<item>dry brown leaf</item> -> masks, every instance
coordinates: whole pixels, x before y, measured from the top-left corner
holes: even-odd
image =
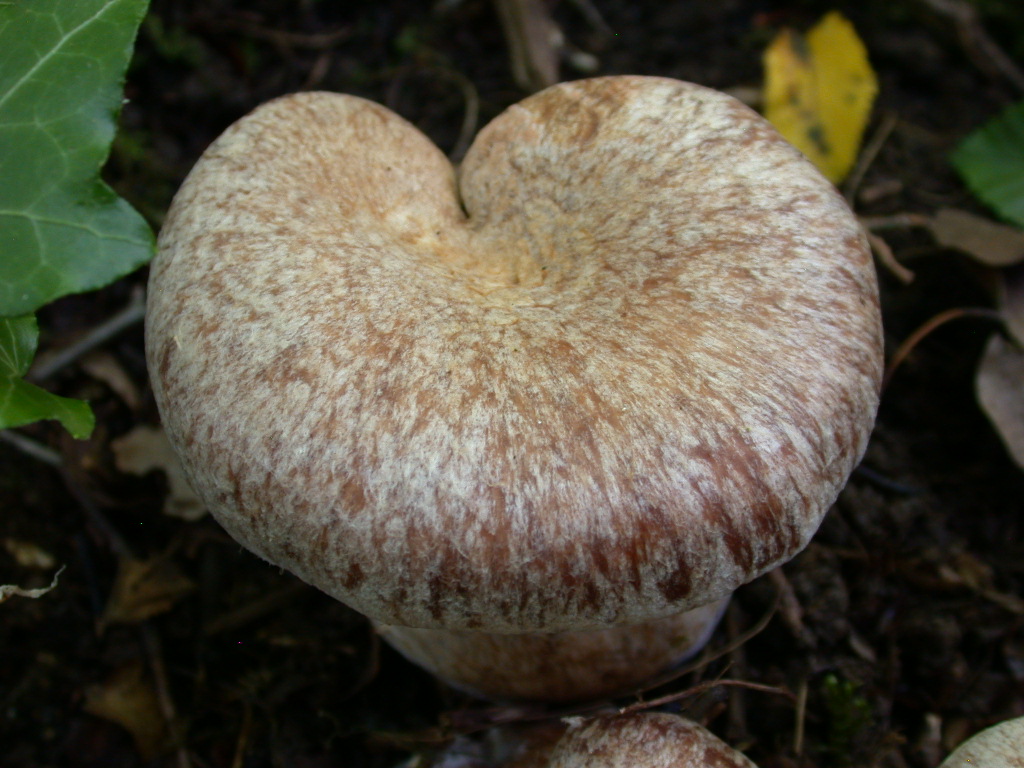
[[[1002,270],[999,274],[999,293],[998,300],[999,310],[1003,317],[1007,330],[1018,343],[1024,346],[1024,264]]]
[[[996,333],[987,345],[978,368],[975,383],[977,397],[983,409],[1003,441],[1015,462],[1024,470],[1024,352]]]
[[[167,734],[166,723],[162,716],[156,691],[141,662],[135,661],[121,668],[102,684],[90,687],[86,692],[84,710],[89,714],[118,724],[126,729],[133,738],[140,756],[147,762],[158,756],[165,746]]]
[[[53,577],[51,583],[48,587],[33,589],[23,589],[15,585],[0,585],[0,603],[4,602],[13,596],[18,596],[33,599],[38,599],[53,589],[57,586],[59,577],[64,569],[63,565]]]
[[[151,471],[158,470],[164,472],[168,483],[168,493],[163,510],[166,515],[190,521],[198,520],[206,514],[205,506],[190,486],[179,461],[162,429],[158,427],[140,426],[111,442],[117,468],[122,472],[139,475],[144,475]]]
[[[939,245],[963,252],[986,266],[1005,267],[1024,262],[1024,233],[1020,230],[959,209],[945,208],[938,211],[928,226]]]
[[[114,623],[137,623],[170,610],[175,603],[194,588],[194,584],[178,570],[176,566],[164,555],[147,560],[124,558],[119,563],[119,568],[103,615],[100,620],[100,629]]]
[[[141,397],[137,386],[114,355],[104,350],[99,350],[91,353],[81,360],[81,366],[86,373],[93,378],[107,385],[132,411],[137,411],[141,404]]]

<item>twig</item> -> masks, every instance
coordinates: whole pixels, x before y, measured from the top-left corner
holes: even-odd
[[[357,678],[344,694],[343,699],[349,699],[368,685],[376,678],[380,671],[380,637],[371,624],[367,622],[369,638],[369,649],[368,658]]]
[[[870,231],[864,230],[868,241],[879,262],[903,284],[909,284],[915,279],[915,273],[898,262],[892,250],[884,239]]]
[[[144,623],[140,628],[143,642],[153,677],[159,706],[167,731],[171,736],[171,741],[175,748],[178,768],[191,768],[191,763],[181,735],[175,706],[171,695],[159,636],[151,625]]]
[[[559,79],[559,59],[563,41],[561,33],[550,14],[550,10],[544,0],[494,0],[511,58],[513,77],[517,84],[526,91],[534,92],[555,84]]]
[[[460,161],[468,150],[475,133],[479,117],[479,98],[475,87],[471,81],[461,73],[452,71],[451,75],[461,90],[465,104],[465,111],[458,138],[450,154],[453,161]]]
[[[315,89],[322,82],[330,67],[333,57],[331,51],[323,51],[316,59],[310,68],[309,73],[299,90],[304,91]]]
[[[845,187],[845,196],[848,203],[852,206],[856,194],[867,171],[873,163],[887,140],[898,123],[897,117],[892,113],[888,113],[865,146],[861,152],[856,165],[847,180]]]
[[[241,19],[227,17],[223,18],[212,17],[199,19],[199,26],[213,32],[236,32],[246,37],[271,43],[281,48],[300,48],[314,50],[328,49],[352,37],[354,33],[352,26],[343,27],[329,32],[308,34],[270,28]]]
[[[902,213],[889,216],[871,217],[860,217],[859,221],[864,229],[869,242],[880,263],[899,280],[905,284],[912,282],[914,278],[914,272],[900,264],[886,241],[875,233],[876,231],[896,228],[919,227],[930,228],[933,220],[925,215],[909,213]]]
[[[91,524],[101,532],[111,550],[120,559],[135,559],[133,550],[127,539],[117,530],[88,495],[73,478],[68,470],[62,466],[59,470],[66,487],[82,508]]]
[[[899,213],[887,216],[877,216],[859,217],[860,224],[871,232],[899,228],[930,228],[932,224],[932,218],[926,215],[911,213]]]
[[[46,359],[39,361],[29,372],[26,379],[37,383],[43,381],[88,352],[102,345],[121,332],[144,319],[146,302],[144,291],[137,289],[132,292],[129,303],[120,311],[88,332],[74,343]]]
[[[219,616],[206,624],[202,629],[203,636],[211,636],[237,630],[249,623],[263,616],[271,613],[283,606],[293,602],[297,596],[310,590],[306,584],[299,582],[294,582],[261,596],[230,612]]]
[[[939,327],[951,321],[963,318],[979,318],[1002,323],[1003,319],[1000,313],[996,310],[984,308],[953,308],[940,313],[927,321],[910,335],[895,351],[884,374],[882,384],[883,389],[887,386],[895,371],[902,363],[910,353],[922,340]]]
[[[880,472],[864,465],[860,464],[854,470],[854,474],[863,477],[870,482],[885,490],[902,495],[911,496],[919,495],[925,492],[923,488],[898,481],[892,479]]]
[[[767,577],[775,587],[779,596],[779,612],[782,622],[799,641],[807,646],[811,647],[815,645],[816,639],[803,622],[803,608],[792,585],[787,578],[782,568],[775,568],[767,574]]]
[[[727,687],[734,686],[750,690],[781,695],[791,699],[795,699],[793,693],[784,688],[739,680],[725,679],[711,680],[688,689],[654,699],[640,701],[619,709],[620,715],[636,711],[650,709],[702,694],[719,686]]]
[[[243,719],[236,742],[234,755],[231,766],[233,768],[244,768],[246,751],[248,746],[249,734],[251,730],[252,722],[252,710],[250,705],[246,702],[243,712]]]
[[[615,35],[614,31],[605,20],[600,12],[590,0],[570,0],[570,2],[583,17],[589,26],[603,37],[609,38]]]
[[[63,462],[61,455],[56,451],[41,443],[12,430],[0,430],[0,440],[11,445],[27,455],[53,467],[61,467]]]
[[[479,118],[479,97],[475,88],[471,81],[459,72],[443,67],[429,66],[425,68],[436,75],[455,83],[459,89],[465,104],[465,109],[458,137],[449,155],[452,162],[458,162],[466,153],[474,136]],[[387,93],[386,101],[393,109],[398,100],[398,95],[412,69],[407,67],[399,71]]]
[[[776,591],[775,598],[772,605],[766,613],[752,628],[713,653],[705,653],[693,662],[684,666],[674,669],[654,678],[634,693],[640,695],[646,692],[658,688],[706,666],[715,661],[731,654],[738,648],[744,645],[763,631],[774,617],[779,609],[782,597],[780,592]]]
[[[746,710],[746,699],[742,688],[734,687],[729,692],[728,706],[729,732],[730,738],[738,738],[748,733],[748,720]],[[726,622],[729,638],[734,641],[740,633],[739,607],[736,601],[731,601],[726,614]],[[729,657],[729,669],[738,670],[740,676],[744,676],[746,668],[746,659],[744,646],[735,646]]]
[[[962,0],[922,0],[935,11],[953,19],[962,43],[968,54],[978,68],[990,75],[1001,75],[1024,94],[1024,73],[1002,49],[987,32],[980,22],[975,6]]]
[[[805,730],[806,712],[809,688],[808,681],[805,676],[800,682],[797,694],[795,717],[794,740],[793,748],[796,756],[801,757],[803,751]]]

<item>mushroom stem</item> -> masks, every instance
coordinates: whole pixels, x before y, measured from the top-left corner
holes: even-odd
[[[591,700],[628,693],[663,671],[694,655],[706,644],[729,602],[728,597],[676,615],[637,624],[587,631],[517,634],[413,628],[382,624],[376,625],[381,637],[405,657],[459,689],[476,696],[496,700],[563,702]]]

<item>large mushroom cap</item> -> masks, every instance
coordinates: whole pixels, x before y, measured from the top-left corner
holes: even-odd
[[[802,549],[863,453],[876,407],[882,359],[875,273],[860,228],[836,191],[760,117],[727,95],[660,77],[608,77],[556,85],[512,107],[483,129],[456,176],[444,155],[410,124],[380,106],[352,96],[309,92],[271,101],[234,125],[206,151],[175,199],[153,264],[147,325],[149,367],[165,427],[197,491],[224,527],[244,545],[357,609],[387,624],[515,632],[580,629],[665,616],[720,597]]]
[[[1024,716],[996,724],[980,732],[963,743],[943,761],[939,768],[1024,768]]]

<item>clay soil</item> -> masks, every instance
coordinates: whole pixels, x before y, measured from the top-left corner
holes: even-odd
[[[489,708],[445,687],[379,643],[364,618],[238,548],[209,517],[189,522],[162,513],[168,487],[162,473],[131,477],[114,466],[110,442],[138,426],[158,424],[144,368],[142,327],[136,324],[47,381],[59,393],[91,399],[99,422],[92,440],[75,443],[49,423],[20,431],[59,455],[59,467],[0,442],[0,583],[42,588],[62,564],[59,586],[38,600],[16,596],[0,607],[0,764],[9,768],[167,766],[206,768],[361,768],[424,764],[456,732],[516,711]],[[711,647],[725,652],[656,692],[700,691],[665,706],[701,721],[764,768],[854,766],[933,768],[960,738],[1024,711],[1024,478],[975,402],[972,379],[993,323],[965,318],[926,337],[895,374],[885,393],[869,452],[808,550],[775,574],[741,588]],[[126,104],[107,177],[158,228],[176,187],[202,151],[225,127],[265,99],[311,87],[358,94],[387,104],[421,127],[448,153],[457,147],[469,88],[478,100],[480,125],[525,95],[512,79],[506,47],[489,1],[154,0],[128,79]],[[1022,95],[935,4],[919,0],[847,3],[810,2],[593,0],[611,34],[590,23],[573,2],[558,3],[555,15],[572,44],[596,57],[598,74],[655,73],[755,95],[761,81],[761,51],[782,25],[805,29],[829,9],[849,16],[867,44],[881,87],[869,134],[885,136],[850,196],[861,216],[928,215],[947,205],[984,213],[950,169],[947,155],[964,135]],[[926,320],[951,307],[990,307],[989,275],[965,256],[941,249],[923,230],[898,226],[879,233],[916,278],[908,285],[880,266],[882,302],[890,351]],[[41,313],[44,353],[62,348],[121,309],[145,282],[144,270],[99,293],[64,299]],[[1014,1],[978,3],[986,29],[1013,59],[1024,62],[1024,23]],[[115,580],[133,562],[147,564],[119,595]],[[748,681],[774,690],[702,685],[717,679]],[[25,557],[34,547],[48,558],[34,565]],[[584,75],[565,65],[563,78]]]

